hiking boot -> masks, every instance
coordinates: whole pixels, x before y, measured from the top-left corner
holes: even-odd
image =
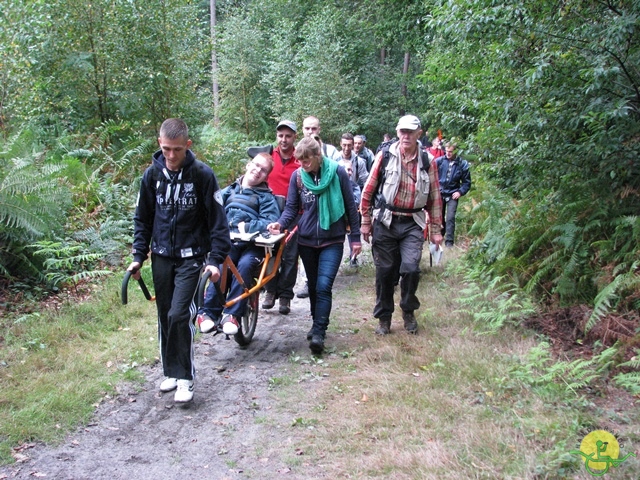
[[[176,392],[174,396],[174,401],[177,403],[187,403],[192,401],[193,397],[194,388],[194,384],[193,380],[179,379],[177,382],[177,388]]]
[[[312,338],[313,334],[313,326],[308,332],[306,337],[309,342]]]
[[[407,332],[411,334],[416,334],[418,329],[417,322],[413,312],[403,312],[404,327]]]
[[[378,335],[386,335],[390,333],[391,318],[382,318],[380,319],[379,320],[379,325],[374,332]]]
[[[324,349],[324,336],[318,333],[314,333],[311,338],[309,345],[310,349],[312,353],[318,355],[322,353]]]
[[[358,267],[359,264],[358,261],[357,257],[352,257],[354,258],[351,258],[349,263],[350,267]]]
[[[305,284],[303,286],[296,295],[299,298],[307,298],[309,297],[309,293],[308,282],[305,282]]]
[[[177,379],[175,378],[166,377],[161,383],[160,386],[160,391],[163,392],[169,392],[177,388]]]
[[[262,305],[263,310],[264,309],[270,309],[274,307],[275,303],[275,293],[269,292],[267,291],[264,298]]]
[[[279,301],[279,313],[285,315],[289,314],[290,312],[290,299],[286,298],[280,298]]]
[[[209,315],[205,314],[198,314],[196,320],[196,324],[199,328],[200,332],[204,334],[209,333],[215,328],[215,323]]]
[[[234,335],[238,333],[239,329],[239,324],[238,320],[235,316],[229,315],[225,315],[222,320],[221,324],[222,324],[223,333],[227,335]]]

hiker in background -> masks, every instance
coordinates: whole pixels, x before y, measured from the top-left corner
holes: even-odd
[[[436,168],[430,168],[430,162],[418,140],[422,132],[419,119],[411,114],[399,119],[396,129],[399,140],[384,148],[378,153],[363,192],[360,209],[362,217],[361,231],[363,239],[372,242],[372,250],[376,273],[376,302],[373,313],[380,321],[375,334],[384,335],[389,334],[394,307],[394,286],[400,281],[400,303],[405,329],[410,333],[416,333],[418,327],[414,312],[419,308],[420,302],[416,295],[420,277],[420,264],[424,241],[424,231],[427,226],[427,212],[430,225],[431,242],[438,245],[442,242],[441,230],[442,224],[441,201]]]
[[[324,349],[324,343],[332,307],[332,287],[342,260],[345,236],[349,225],[353,251],[357,254],[361,250],[358,212],[354,201],[348,174],[337,163],[322,155],[321,147],[312,137],[302,138],[296,148],[295,153],[301,164],[301,168],[294,172],[291,178],[285,210],[276,222],[267,226],[272,233],[277,233],[283,229],[288,229],[297,217],[298,212],[302,210],[302,215],[298,222],[298,233],[299,253],[304,265],[309,283],[310,310],[313,322],[312,327],[307,336],[310,342],[309,347],[314,354],[320,354]]]
[[[366,135],[354,135],[354,150],[355,154],[364,159],[368,173],[371,169],[375,156],[371,150],[366,147]]]
[[[312,139],[314,135],[320,135],[321,128],[319,119],[314,116],[308,116],[303,121],[303,133],[304,137],[312,137]],[[340,154],[335,146],[323,142],[322,147],[322,151],[324,156],[334,160],[336,160],[339,158]]]
[[[267,225],[275,221],[281,213],[275,197],[267,183],[267,179],[273,168],[274,163],[270,154],[260,153],[246,164],[246,173],[222,191],[222,199],[230,230],[236,233],[259,233],[267,230]],[[229,307],[224,308],[214,285],[211,281],[206,291],[203,305],[198,314],[196,322],[202,333],[209,333],[220,324],[225,334],[234,335],[238,332],[241,320],[245,313],[248,298],[239,301]],[[252,288],[254,273],[257,267],[264,258],[264,248],[257,246],[250,241],[234,240],[232,244],[229,256],[236,266],[239,273],[247,288]],[[231,274],[230,287],[227,298],[233,299],[242,295],[245,287]]]
[[[158,141],[160,150],[154,153],[152,165],[145,170],[140,187],[134,219],[133,261],[127,269],[135,279],[139,279],[141,267],[151,250],[152,270],[158,316],[158,331],[161,360],[165,378],[160,385],[161,392],[176,390],[174,398],[175,403],[187,403],[193,399],[195,372],[193,342],[195,331],[193,321],[196,310],[194,299],[202,268],[205,263],[213,282],[220,278],[219,266],[230,251],[229,229],[224,209],[220,201],[220,189],[214,173],[209,166],[197,160],[190,148],[192,142],[189,138],[187,126],[181,119],[165,119],[160,129]]]
[[[455,218],[460,197],[465,195],[471,189],[471,176],[468,162],[457,155],[457,144],[449,141],[445,146],[445,155],[438,158],[436,160],[440,185],[440,190],[443,203],[444,226],[442,232],[445,238],[445,247],[453,247],[456,222]]]
[[[276,135],[277,145],[272,152],[274,166],[269,176],[269,185],[274,195],[287,196],[291,174],[301,166],[295,156],[294,142],[297,136],[296,124],[289,120],[283,120],[276,126]],[[295,285],[298,271],[298,248],[294,233],[293,241],[288,242],[282,255],[279,269],[276,275],[265,287],[265,293],[262,305],[262,309],[270,309],[274,307],[277,298],[279,302],[279,313],[286,315],[290,313],[290,303],[294,294],[293,289]],[[296,225],[293,221],[291,229]]]
[[[353,151],[354,141],[354,136],[350,133],[344,133],[341,138],[341,150],[340,155],[338,158],[338,163],[344,167],[344,161],[350,161],[353,167],[350,177],[362,190],[368,176],[368,171],[366,168],[366,161],[362,158],[356,155],[357,154]]]
[[[445,155],[445,151],[443,150],[441,142],[442,142],[441,138],[437,135],[433,140],[431,146],[426,149],[426,151],[429,156],[430,160],[434,160],[440,157]]]
[[[360,203],[361,197],[361,190],[359,186],[352,180],[353,174],[353,166],[350,160],[344,160],[343,163],[343,167],[349,176],[350,178],[350,182],[353,193],[355,203],[358,208]],[[350,249],[350,256],[349,263],[351,267],[358,267],[358,259],[357,261],[358,254],[353,251],[351,238],[352,237],[348,236]],[[360,214],[359,217],[360,220]]]
[[[376,155],[386,146],[391,144],[393,141],[397,141],[397,138],[392,138],[389,133],[385,133],[383,136],[383,141],[378,146],[376,150]]]

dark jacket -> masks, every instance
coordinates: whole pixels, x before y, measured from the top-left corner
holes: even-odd
[[[463,196],[468,192],[471,187],[471,177],[468,162],[460,157],[456,157],[454,161],[450,162],[446,156],[441,156],[435,160],[438,167],[438,173],[441,195],[443,199],[447,198],[457,191]],[[447,179],[447,173],[451,162],[452,168],[449,176]]]
[[[241,177],[223,190],[222,195],[228,222],[231,231],[238,232],[238,223],[245,222],[245,231],[249,233],[265,231],[267,225],[276,221],[280,215],[280,211],[275,197],[266,182],[250,188],[243,188],[241,183],[243,178]]]
[[[345,207],[345,215],[339,220],[330,225],[329,231],[321,229],[317,208],[316,195],[309,191],[299,179],[300,169],[296,170],[291,177],[285,209],[278,222],[284,229],[289,229],[298,217],[298,212],[303,211],[298,223],[298,244],[306,246],[319,247],[335,243],[343,243],[347,232],[347,227],[350,226],[350,238],[352,242],[360,243],[360,221],[349,176],[343,168],[338,168],[337,171]]]
[[[185,162],[180,172],[170,172],[165,169],[165,158],[160,150],[153,155],[153,163],[143,174],[134,220],[134,238],[132,251],[134,260],[141,263],[147,258],[150,251],[160,256],[177,259],[206,256],[206,264],[219,265],[227,257],[231,246],[228,225],[217,180],[211,168],[196,159],[191,151],[187,149]]]

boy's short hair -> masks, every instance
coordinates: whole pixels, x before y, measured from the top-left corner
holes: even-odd
[[[183,120],[176,118],[170,118],[165,120],[162,124],[160,129],[159,136],[169,139],[174,139],[181,138],[188,139],[189,137],[188,128],[186,124]]]

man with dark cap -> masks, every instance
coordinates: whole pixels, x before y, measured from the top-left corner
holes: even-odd
[[[290,178],[295,170],[301,166],[294,155],[294,143],[297,137],[297,131],[296,124],[290,120],[281,120],[276,127],[276,135],[277,145],[273,150],[272,155],[274,163],[274,167],[269,176],[269,186],[275,195],[286,197],[288,192]],[[286,246],[281,259],[280,268],[276,276],[265,287],[266,291],[261,308],[270,309],[274,307],[276,299],[279,299],[279,312],[285,315],[290,312],[290,302],[294,295],[293,289],[296,283],[298,264],[297,238],[293,238]]]

